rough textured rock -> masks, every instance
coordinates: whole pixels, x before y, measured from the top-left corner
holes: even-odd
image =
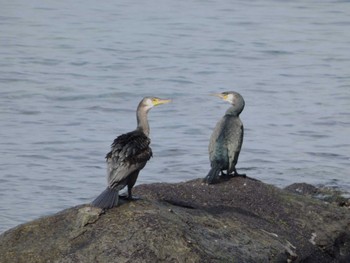
[[[318,188],[309,184],[303,183],[295,183],[291,185],[290,185],[284,189],[286,190],[293,193],[304,195],[311,196],[320,200],[331,203],[335,203],[340,206],[349,207],[350,207],[350,199],[344,196],[344,193],[340,191],[333,188],[325,187]],[[349,192],[345,195],[349,196]]]
[[[211,262],[350,262],[350,209],[321,201],[311,197],[295,194],[288,191],[247,178],[234,178],[216,185],[204,185],[200,179],[176,184],[159,184],[141,185],[135,188],[135,193],[142,196],[142,200],[127,202],[104,213],[100,210],[86,205],[70,208],[52,216],[45,217],[19,226],[0,235],[0,262],[70,262]]]

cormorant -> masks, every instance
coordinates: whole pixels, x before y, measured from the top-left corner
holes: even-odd
[[[243,97],[237,92],[230,91],[228,92],[223,92],[219,94],[212,94],[233,105],[228,109],[223,117],[217,124],[211,136],[209,146],[209,153],[211,168],[207,176],[205,177],[204,182],[211,184],[216,182],[219,177],[219,173],[224,176],[245,176],[245,174],[238,174],[235,167],[237,163],[243,141],[243,136],[244,130],[243,125],[239,117],[240,113],[243,111],[245,104]],[[226,174],[222,171],[227,170]]]
[[[92,202],[92,205],[98,207],[105,209],[109,209],[118,205],[119,197],[119,191],[128,185],[128,199],[132,199],[132,189],[137,179],[140,170],[143,169],[147,162],[152,156],[152,151],[150,147],[150,141],[149,134],[150,130],[147,117],[148,112],[152,107],[170,102],[172,100],[167,100],[154,97],[145,97],[140,102],[137,109],[137,128],[133,131],[118,136],[111,145],[111,151],[106,155],[108,184],[107,188]]]

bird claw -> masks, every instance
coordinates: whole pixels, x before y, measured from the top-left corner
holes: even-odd
[[[229,178],[233,177],[233,174],[232,174],[221,172],[221,175],[219,175],[223,178]]]
[[[246,178],[247,177],[246,174],[239,174],[236,172],[232,175],[235,177],[239,177]]]
[[[129,195],[125,193],[120,195],[119,196],[120,199],[125,200],[133,201],[141,199],[139,196],[134,196],[136,195],[130,196]]]
[[[141,198],[142,197],[138,196],[132,195],[134,196],[128,197],[128,200],[133,201],[140,200]]]
[[[246,174],[240,174],[235,171],[234,172],[229,174],[227,172],[226,174],[222,172],[221,173],[221,177],[225,178],[240,177],[245,178],[247,177]]]

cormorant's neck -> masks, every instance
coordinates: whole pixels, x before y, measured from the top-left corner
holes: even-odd
[[[141,108],[137,110],[137,130],[139,130],[143,132],[146,136],[149,136],[150,131],[149,122],[148,124],[148,119],[147,114],[148,116],[148,110],[144,110]]]
[[[236,106],[232,106],[226,111],[225,115],[233,116],[238,117],[243,110],[243,108],[237,108]]]

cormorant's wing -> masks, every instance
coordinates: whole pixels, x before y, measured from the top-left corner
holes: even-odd
[[[230,173],[233,171],[237,163],[241,148],[242,147],[244,131],[243,125],[239,118],[237,117],[233,117],[235,118],[231,118],[225,130],[226,135],[225,136],[227,139],[227,145],[229,161],[229,167],[228,169]]]
[[[125,179],[132,173],[137,170],[141,170],[145,165],[148,160],[152,157],[152,151],[149,146],[150,140],[143,132],[135,130],[131,132],[121,135],[115,139],[111,147],[111,151],[106,155],[107,162],[107,166],[108,184],[110,188],[114,188],[118,186],[122,189],[125,185]]]
[[[224,118],[222,118],[216,125],[214,129],[210,138],[210,140],[208,148],[209,154],[209,158],[211,162],[217,161],[217,159],[221,159],[220,157],[222,148],[221,145],[217,145],[222,143],[219,141],[219,137],[221,141],[223,126],[224,128]]]

